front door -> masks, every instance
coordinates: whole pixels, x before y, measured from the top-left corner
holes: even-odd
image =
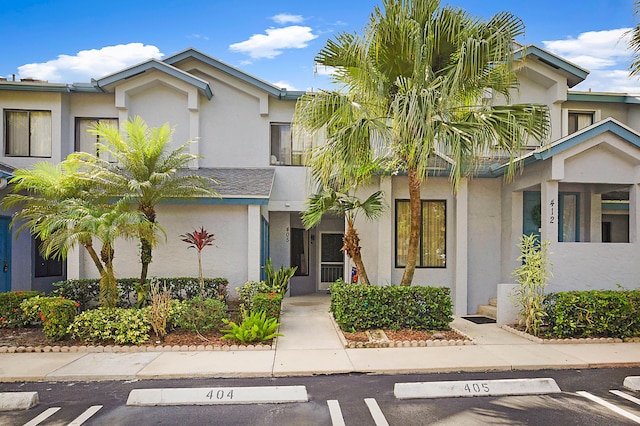
[[[7,292],[11,290],[11,272],[10,268],[11,254],[10,246],[11,248],[11,235],[9,228],[10,218],[6,217],[0,217],[0,269],[0,292]]]
[[[321,233],[321,242],[320,277],[319,290],[328,290],[330,285],[340,278],[343,278],[344,272],[344,255],[341,249],[343,245],[343,234],[339,233]]]

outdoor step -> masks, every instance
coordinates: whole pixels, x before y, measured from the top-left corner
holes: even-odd
[[[492,306],[497,306],[497,297],[493,297],[489,299],[489,305]]]
[[[480,315],[495,319],[497,318],[497,308],[496,306],[486,305],[479,305],[477,310],[477,314]]]

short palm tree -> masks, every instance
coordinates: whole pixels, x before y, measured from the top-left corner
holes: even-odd
[[[355,264],[362,283],[369,285],[369,280],[361,254],[360,239],[354,224],[358,213],[362,212],[368,220],[372,220],[378,218],[384,210],[381,191],[376,191],[363,201],[356,197],[347,193],[338,192],[329,187],[325,187],[308,198],[305,210],[302,215],[303,224],[308,229],[318,224],[325,213],[333,212],[346,218],[347,229],[343,237],[343,245],[342,249]]]
[[[152,260],[152,251],[157,239],[156,206],[162,199],[217,195],[210,187],[215,181],[188,171],[189,164],[200,157],[189,152],[189,141],[172,150],[169,149],[173,132],[168,124],[155,128],[149,128],[142,118],[137,116],[121,124],[122,132],[118,128],[107,123],[98,123],[91,131],[99,137],[98,152],[108,154],[101,157],[85,153],[73,153],[73,160],[83,165],[83,180],[96,183],[105,195],[115,197],[128,197],[146,217],[147,221],[139,232],[141,269],[140,286],[146,283],[149,265]],[[108,161],[102,158],[109,158],[113,161]]]
[[[629,46],[633,53],[633,57],[632,62],[629,68],[630,72],[630,76],[635,76],[640,75],[640,22],[630,31],[630,35]],[[634,14],[636,17],[640,16],[640,1],[634,1]]]
[[[510,95],[518,86],[514,61],[514,38],[524,33],[522,20],[508,13],[499,13],[486,21],[472,17],[461,9],[440,5],[440,0],[384,0],[382,8],[375,7],[363,35],[341,33],[329,41],[316,57],[317,63],[337,69],[334,76],[337,90],[306,94],[297,102],[293,125],[305,130],[299,134],[324,135],[328,142],[312,153],[310,165],[321,182],[327,182],[338,170],[347,184],[353,181],[352,170],[381,156],[389,160],[387,171],[407,174],[410,204],[410,226],[408,255],[401,285],[411,285],[417,261],[421,223],[421,185],[426,182],[435,162],[448,159],[449,175],[454,192],[462,179],[474,173],[478,158],[500,152],[515,158],[529,141],[545,141],[548,130],[548,110],[546,106],[533,104],[509,105]],[[506,100],[507,106],[496,105],[488,95]],[[517,170],[512,160],[509,175]]]

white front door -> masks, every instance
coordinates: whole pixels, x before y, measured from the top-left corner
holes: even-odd
[[[343,234],[339,233],[322,233],[320,247],[321,254],[320,259],[320,281],[318,286],[318,290],[328,290],[330,285],[340,278],[343,278],[344,272],[344,255],[341,249],[343,245]]]

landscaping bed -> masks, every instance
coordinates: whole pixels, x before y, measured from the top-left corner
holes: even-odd
[[[370,348],[393,347],[414,347],[437,346],[451,346],[470,345],[475,343],[472,340],[457,330],[433,331],[418,330],[412,329],[400,329],[398,330],[373,330],[353,332],[340,331],[343,338],[343,344],[348,348]]]

